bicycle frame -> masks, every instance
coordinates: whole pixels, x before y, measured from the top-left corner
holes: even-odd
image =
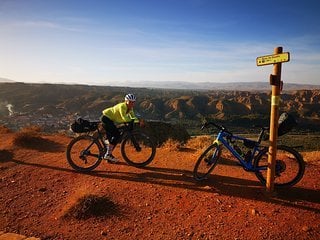
[[[105,153],[107,148],[107,144],[104,140],[105,133],[98,128],[100,127],[97,127],[96,131],[92,133],[93,132],[88,132],[87,134],[92,136],[95,139],[86,147],[88,148],[84,149],[82,153],[84,154],[93,156],[98,158],[102,158],[102,156],[91,154],[89,150],[96,141],[103,147],[104,151],[103,155]],[[121,142],[125,134],[131,135],[132,133],[130,123],[124,123],[124,125],[118,128],[120,132],[120,142]],[[139,148],[135,142],[134,143],[135,146],[138,150]],[[93,122],[98,125],[101,122]]]
[[[258,141],[251,140],[244,137],[239,136],[228,133],[230,132],[220,131],[217,136],[217,137],[214,142],[218,144],[219,146],[221,145],[225,146],[234,157],[239,161],[241,165],[245,170],[254,172],[258,170],[265,170],[268,168],[266,167],[261,168],[257,169],[253,164],[253,161],[256,155],[257,156],[262,150],[262,149],[260,145],[261,139],[261,135],[263,134],[260,134],[259,139]],[[237,141],[235,140],[245,141],[250,143],[254,147],[250,148],[252,150],[251,155],[247,161],[238,153],[230,143]]]
[[[129,135],[133,134],[132,133],[132,128],[131,124],[133,124],[133,122],[128,122],[130,123],[122,123],[125,125],[118,127],[120,133],[120,137],[119,142],[121,142],[123,138],[126,134]],[[107,146],[107,145],[104,140],[105,134],[103,130],[102,132],[99,128],[99,126],[95,132],[94,132],[92,136],[102,145],[105,150]],[[95,122],[96,124],[100,124],[100,122]],[[87,133],[90,134],[90,133],[91,132]],[[91,147],[91,146],[92,145],[88,146]]]

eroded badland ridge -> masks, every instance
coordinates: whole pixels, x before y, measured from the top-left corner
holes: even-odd
[[[136,109],[145,119],[178,122],[190,127],[198,123],[204,118],[209,118],[240,127],[245,127],[252,123],[268,124],[270,111],[270,90],[233,91],[223,90],[179,90],[99,86],[51,84],[0,83],[0,124],[5,124],[11,127],[17,127],[27,123],[42,125],[46,128],[58,130],[68,129],[70,121],[74,119],[75,115],[80,115],[92,119],[98,119],[100,114],[101,110],[122,100],[125,93],[134,92],[138,97]],[[280,110],[290,112],[298,118],[302,130],[309,131],[314,131],[320,123],[320,88],[310,90],[294,90],[282,92]]]

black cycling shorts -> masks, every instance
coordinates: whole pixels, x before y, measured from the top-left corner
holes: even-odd
[[[110,144],[116,145],[119,141],[120,137],[120,133],[118,129],[112,120],[111,120],[107,117],[103,115],[102,117],[101,115],[101,120],[103,124],[104,130],[105,128],[107,138]]]

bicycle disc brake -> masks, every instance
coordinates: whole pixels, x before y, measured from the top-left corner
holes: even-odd
[[[85,162],[83,163],[87,163],[87,159],[86,155],[90,154],[90,151],[86,150],[82,150],[84,151],[81,151],[79,158]]]
[[[284,161],[280,160],[276,160],[275,173],[276,176],[280,176],[282,172],[283,173],[286,169],[286,165]]]

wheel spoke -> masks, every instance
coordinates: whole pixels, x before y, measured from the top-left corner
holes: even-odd
[[[121,145],[121,152],[125,161],[126,161],[131,165],[138,167],[146,166],[148,164],[152,161],[155,155],[156,150],[155,146],[150,138],[146,135],[142,133],[132,133],[128,138],[124,139]]]
[[[100,164],[101,160],[100,155],[101,157],[101,149],[100,145],[96,142],[95,142],[93,138],[89,136],[84,135],[76,138],[71,141],[67,148],[67,159],[69,163],[75,170],[80,171],[90,171],[97,167]]]
[[[278,146],[276,157],[274,185],[277,187],[287,187],[292,186],[298,182],[299,182],[302,177],[304,173],[304,163],[302,158],[300,154],[293,149],[289,147],[280,145],[282,146]],[[265,185],[267,178],[268,154],[268,149],[263,150],[265,151],[255,160],[256,175],[261,182]]]
[[[195,165],[193,173],[195,179],[198,180],[202,180],[207,178],[208,176],[213,170],[216,165],[218,160],[220,157],[221,152],[217,144],[216,144],[209,146],[200,156]]]

